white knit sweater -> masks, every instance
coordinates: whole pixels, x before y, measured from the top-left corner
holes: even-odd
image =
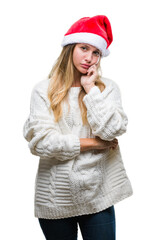
[[[88,125],[83,126],[78,101],[78,95],[81,87],[72,87],[69,91],[70,112],[65,102],[63,105],[63,115],[61,119],[58,123],[54,123],[54,117],[53,112],[48,110],[50,104],[47,95],[47,91],[49,79],[44,80],[38,83],[33,89],[31,97],[30,114],[24,125],[23,131],[25,139],[29,142],[29,146],[31,153],[40,157],[39,165],[36,178],[35,197],[35,216],[39,218],[53,219],[57,219],[99,212],[132,195],[132,187],[125,170],[121,155],[119,146],[114,150],[106,150],[102,153],[98,153],[94,150],[84,152],[80,152],[80,138],[94,138],[98,135],[101,139],[110,141],[126,132],[126,127],[128,122],[127,117],[122,107],[120,91],[116,83],[110,79],[102,78],[106,86],[102,94],[97,86],[93,87],[88,94],[86,94],[83,100],[87,108]]]

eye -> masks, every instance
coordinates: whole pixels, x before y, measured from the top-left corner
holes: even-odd
[[[87,48],[88,47],[84,46],[79,47],[84,51],[88,50],[87,49]]]
[[[80,44],[80,49],[81,47],[82,51],[86,52],[88,49],[88,47],[86,45],[82,44],[81,46]]]
[[[98,51],[94,51],[93,53],[95,54],[93,55],[100,56],[100,52]]]

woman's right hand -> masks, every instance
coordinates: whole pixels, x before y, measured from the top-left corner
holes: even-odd
[[[93,140],[95,140],[95,143],[94,147],[95,145],[94,149],[97,150],[104,150],[109,148],[110,150],[111,148],[114,149],[116,148],[118,144],[118,140],[115,138],[111,141],[102,140],[101,138],[97,137]]]
[[[80,141],[80,149],[81,149],[80,151],[82,152],[90,150],[96,150],[97,154],[99,152],[101,152],[106,149],[114,149],[116,148],[118,144],[118,140],[116,138],[111,141],[109,141],[103,140],[98,137],[94,138],[81,138]]]

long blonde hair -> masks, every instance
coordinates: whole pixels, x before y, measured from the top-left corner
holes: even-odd
[[[68,91],[71,87],[73,83],[74,77],[74,67],[75,69],[73,62],[73,51],[76,44],[69,44],[71,45],[64,46],[61,53],[49,74],[48,77],[50,80],[48,88],[48,98],[50,102],[50,107],[53,111],[56,123],[57,122],[58,122],[62,115],[62,107],[61,105],[64,100],[68,103],[68,110],[69,108],[69,104],[67,100],[68,95]],[[88,123],[87,118],[87,110],[85,105],[82,100],[86,93],[82,86],[80,92],[78,98],[79,105],[81,113],[82,119],[84,125]],[[105,85],[101,80],[99,74],[96,80],[95,85],[99,87],[100,91],[104,91]]]

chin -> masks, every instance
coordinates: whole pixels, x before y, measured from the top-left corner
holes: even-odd
[[[82,74],[87,74],[87,69],[79,69],[79,72]]]

